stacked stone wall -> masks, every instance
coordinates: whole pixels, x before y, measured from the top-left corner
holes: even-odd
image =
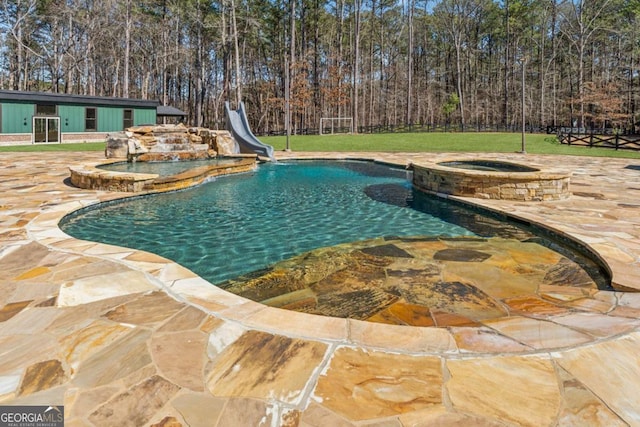
[[[86,189],[122,192],[138,192],[142,191],[152,183],[158,176],[157,174],[137,174],[117,173],[98,169],[90,165],[75,167],[70,168],[70,177],[71,183],[77,187]]]
[[[255,155],[250,157],[242,157],[229,164],[219,164],[197,167],[173,176],[163,177],[153,174],[115,172],[97,168],[100,163],[94,163],[81,166],[70,167],[70,179],[72,184],[80,188],[98,190],[125,192],[159,191],[176,190],[199,184],[212,177],[230,174],[247,172],[253,170],[257,167],[257,159]]]
[[[550,173],[544,171],[515,173],[511,172],[490,172],[461,170],[441,167],[435,164],[433,165],[411,165],[414,172],[413,184],[416,188],[429,193],[488,199],[496,199],[522,201],[543,201],[563,199],[569,197],[570,174]]]

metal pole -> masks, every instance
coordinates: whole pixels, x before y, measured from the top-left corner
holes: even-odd
[[[292,122],[291,101],[292,81],[294,74],[296,60],[295,55],[295,28],[296,30],[295,12],[296,0],[290,0],[290,61],[287,67],[288,79],[288,110],[287,114],[288,118],[288,123],[287,138],[286,151],[290,151],[289,138],[291,134]]]
[[[290,75],[290,68],[288,63],[288,59],[285,55],[285,120],[286,142],[286,146],[285,151],[290,151],[290,140],[289,142],[291,132],[290,119],[291,119],[290,110],[290,83],[289,79]]]
[[[522,121],[521,128],[522,133],[521,138],[521,153],[526,155],[526,150],[525,129],[526,125],[525,124],[526,120],[525,119],[525,75],[526,57],[523,57],[521,63],[522,67],[521,96]]]

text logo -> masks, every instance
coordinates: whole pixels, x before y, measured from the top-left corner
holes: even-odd
[[[64,406],[44,406],[0,406],[0,427],[64,427]]]

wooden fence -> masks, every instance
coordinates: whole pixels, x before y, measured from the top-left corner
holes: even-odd
[[[640,150],[640,135],[603,134],[589,133],[585,133],[575,134],[570,132],[568,133],[558,133],[558,139],[562,144],[578,146],[598,147],[605,148],[611,148],[617,150]]]

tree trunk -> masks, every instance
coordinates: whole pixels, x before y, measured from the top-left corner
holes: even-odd
[[[235,64],[236,98],[236,104],[239,109],[240,104],[242,101],[242,82],[240,66],[240,57],[237,26],[235,1],[231,0],[231,5],[232,25],[233,31],[234,53]]]
[[[123,74],[122,97],[128,98],[129,96],[130,61],[131,53],[131,36],[133,20],[131,6],[131,0],[127,0],[125,7],[125,24],[124,33]]]
[[[503,123],[505,127],[509,125],[509,71],[511,62],[510,53],[510,25],[509,4],[509,0],[505,0],[505,46],[503,86]]]
[[[406,95],[407,101],[405,122],[410,125],[413,124],[412,111],[413,78],[413,57],[414,41],[413,18],[415,5],[414,0],[410,0],[408,4],[408,41],[407,64],[407,91]]]
[[[354,133],[358,133],[359,125],[359,97],[360,75],[360,40],[361,18],[361,0],[355,0],[354,6],[355,10],[354,45],[353,74],[353,123]]]

